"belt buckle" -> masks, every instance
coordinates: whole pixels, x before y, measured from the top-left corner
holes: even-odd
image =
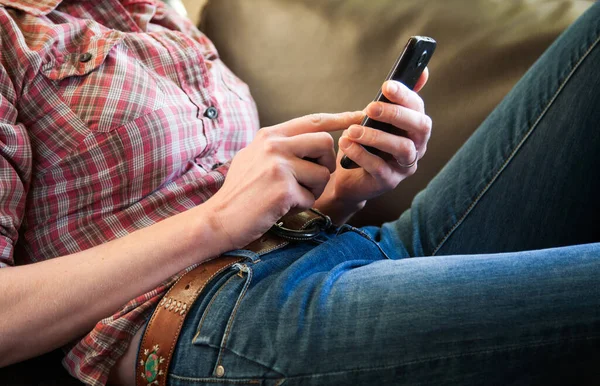
[[[310,209],[310,211],[318,216],[311,215],[313,218],[311,219],[298,229],[292,229],[285,227],[283,221],[279,221],[272,226],[269,231],[277,236],[287,240],[298,241],[305,241],[314,239],[320,232],[328,229],[332,226],[332,222],[329,216],[326,215],[315,209]]]

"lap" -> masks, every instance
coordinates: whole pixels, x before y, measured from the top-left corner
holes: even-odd
[[[300,258],[293,248],[269,254],[244,265],[239,275],[234,273],[222,278],[217,290],[204,299],[186,328],[177,350],[172,373],[174,385],[188,378],[218,381],[215,370],[221,365],[225,371],[224,379],[252,380],[276,384],[284,379],[288,383],[373,384],[373,379],[400,384],[398,373],[411,383],[472,376],[509,375],[511,361],[520,356],[528,357],[529,371],[539,381],[550,374],[547,363],[584,363],[583,356],[598,349],[600,291],[595,284],[600,270],[600,244],[529,252],[488,255],[390,259],[380,252],[375,240],[350,232],[314,248],[300,249]]]

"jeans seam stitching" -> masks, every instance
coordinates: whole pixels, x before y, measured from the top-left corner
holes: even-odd
[[[285,374],[278,370],[257,360],[250,358],[247,356],[231,348],[223,346],[221,347],[213,345],[209,346],[223,351],[226,351],[247,361],[251,362],[264,368],[267,369],[272,372],[276,372],[279,376],[283,377],[287,376]]]
[[[451,359],[481,354],[503,352],[507,352],[525,348],[530,348],[548,346],[556,343],[595,340],[599,339],[600,335],[593,335],[591,336],[587,336],[575,338],[559,339],[548,341],[531,342],[534,344],[516,345],[509,345],[501,348],[473,351],[451,355],[436,356],[405,362],[399,364],[350,370],[335,371],[331,372],[306,375],[292,376],[288,376],[287,379],[293,379],[310,378],[338,374],[347,373],[364,372],[380,370],[396,368],[433,361],[443,359]]]
[[[217,362],[215,366],[215,372],[218,365],[222,365],[223,353],[229,337],[230,332],[235,320],[237,312],[247,292],[250,283],[252,278],[252,270],[248,268],[248,277],[243,289],[238,298],[230,316],[222,340],[221,345],[218,356]]]
[[[569,73],[561,83],[559,87],[544,109],[540,114],[536,120],[506,159],[498,170],[465,211],[464,213],[444,236],[432,252],[432,256],[435,256],[436,254],[459,226],[463,223],[467,216],[471,213],[473,209],[497,179],[517,153],[522,147],[525,142],[531,135],[542,119],[561,93],[568,82],[584,60],[588,57],[591,51],[597,46],[600,41],[600,36],[594,41],[573,67]]]
[[[231,348],[227,347],[222,347],[219,345],[208,343],[202,343],[206,346],[216,350],[221,350],[226,351],[234,355],[247,361],[257,365],[269,371],[277,373],[281,377],[285,377],[285,374],[280,371],[261,362],[257,360],[251,358]],[[175,375],[179,377],[184,377],[179,375]],[[168,374],[171,375],[171,373]],[[284,379],[286,378],[281,378]]]
[[[199,378],[191,377],[180,376],[175,374],[170,373],[168,376],[179,380],[196,383],[204,382],[217,383],[242,384],[261,384],[263,380],[254,378],[246,380],[242,379],[227,379],[221,378],[203,377]]]
[[[206,317],[213,303],[216,299],[220,293],[229,283],[229,282],[235,278],[235,275],[234,275],[228,279],[217,291],[213,296],[211,300],[204,311],[200,322],[197,328],[197,331],[193,338],[194,342],[198,336],[199,335]]]

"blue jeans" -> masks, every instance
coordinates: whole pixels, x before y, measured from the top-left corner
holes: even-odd
[[[596,4],[549,49],[427,188],[416,197],[411,208],[397,220],[379,227],[353,228],[345,226],[337,234],[322,234],[314,241],[295,244],[261,256],[249,251],[234,251],[248,259],[219,277],[197,302],[186,321],[173,358],[169,380],[172,385],[222,384],[305,385],[456,384],[583,384],[600,382],[600,151],[600,4]]]

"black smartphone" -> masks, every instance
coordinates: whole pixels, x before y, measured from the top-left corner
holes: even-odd
[[[434,52],[437,45],[436,41],[430,37],[418,36],[413,36],[408,41],[403,51],[392,68],[385,81],[392,80],[401,82],[412,90],[415,86],[424,70],[428,64]],[[361,125],[373,128],[397,135],[404,135],[401,130],[389,124],[381,122],[365,117]],[[359,166],[348,157],[345,154],[341,161],[341,167],[348,169],[356,168]],[[388,159],[390,156],[372,147],[365,146],[365,149],[374,154]],[[383,94],[381,88],[373,101],[378,101],[391,103]]]

